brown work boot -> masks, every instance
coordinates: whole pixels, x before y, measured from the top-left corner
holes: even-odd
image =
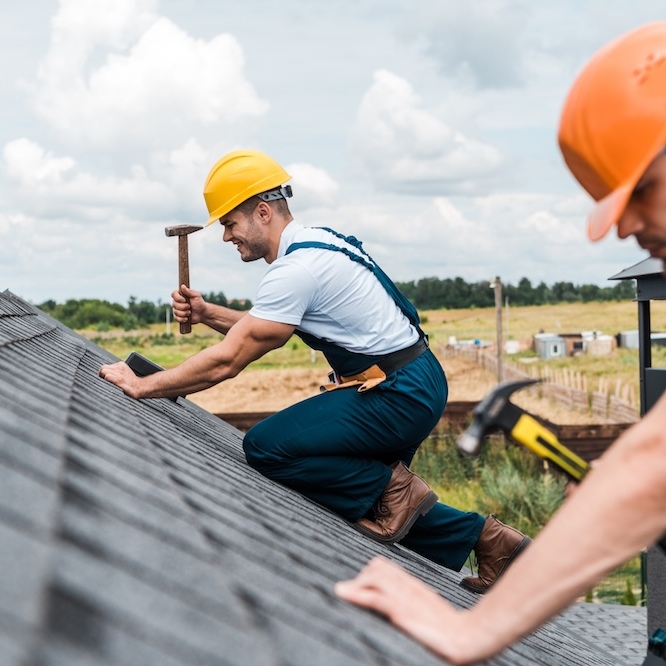
[[[502,523],[492,513],[487,519],[474,549],[476,554],[478,569],[478,575],[464,578],[459,585],[470,591],[483,594],[492,587],[495,582],[506,570],[521,552],[531,543],[531,539],[517,530]]]
[[[392,465],[393,471],[390,481],[373,508],[375,513],[375,520],[361,519],[354,527],[374,540],[389,544],[397,542],[404,537],[420,515],[425,515],[434,505],[437,501],[437,496],[421,478],[409,470],[405,464],[399,461]]]

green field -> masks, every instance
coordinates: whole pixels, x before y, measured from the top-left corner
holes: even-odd
[[[504,339],[530,341],[537,332],[571,333],[594,330],[611,335],[637,328],[637,307],[635,302],[584,303],[503,308],[503,327]],[[100,333],[86,330],[85,335],[120,358],[125,358],[132,350],[144,354],[163,367],[173,367],[200,350],[221,340],[222,336],[201,325],[196,325],[190,335],[180,335],[177,326],[171,325],[171,333],[167,335],[164,325],[155,324],[148,330],[129,333],[118,331]],[[565,369],[586,376],[590,390],[596,389],[600,377],[611,384],[619,381],[637,390],[639,381],[638,351],[630,349],[617,349],[605,356],[582,355],[545,361],[538,359],[532,350],[505,357],[507,363],[528,363],[535,367],[557,370]],[[445,346],[451,336],[459,340],[478,339],[494,343],[496,339],[496,314],[494,308],[426,311],[421,313],[424,329],[429,335],[436,353],[440,344]],[[251,365],[249,369],[313,367],[310,350],[295,336],[283,348],[271,352]],[[652,306],[652,331],[666,331],[666,304],[656,301]],[[654,347],[653,352],[653,366],[666,366],[666,347]],[[325,362],[318,353],[315,366],[327,367]]]
[[[551,333],[578,333],[584,331],[598,331],[603,334],[614,336],[623,331],[636,330],[638,326],[637,304],[633,302],[581,303],[503,309],[503,340],[531,341],[533,336],[540,331]],[[638,350],[617,348],[604,357],[581,354],[576,356],[544,360],[538,358],[532,349],[515,355],[505,355],[505,363],[526,364],[539,369],[548,368],[553,371],[567,370],[571,373],[578,373],[587,378],[589,390],[597,390],[600,378],[613,387],[618,381],[623,385],[632,386],[637,395],[639,383],[639,359]],[[496,341],[496,314],[494,308],[479,310],[447,310],[424,312],[425,328],[433,342],[446,343],[451,335],[460,340],[480,339],[492,343]],[[651,309],[651,328],[653,332],[666,332],[666,303],[654,302]],[[666,366],[666,347],[655,347],[652,351],[652,365],[656,367]]]

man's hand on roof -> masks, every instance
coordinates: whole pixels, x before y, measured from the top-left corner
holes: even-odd
[[[124,393],[134,398],[139,398],[139,387],[142,380],[134,372],[124,361],[101,366],[99,372],[99,376],[103,379],[117,386],[122,389]]]
[[[471,664],[484,655],[479,637],[475,635],[475,623],[465,622],[464,613],[456,609],[425,584],[398,566],[381,557],[374,557],[354,579],[337,583],[334,588],[337,596],[356,605],[371,609],[385,616],[394,624],[436,653],[446,658],[451,664]]]

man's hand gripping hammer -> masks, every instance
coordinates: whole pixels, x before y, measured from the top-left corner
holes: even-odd
[[[190,285],[189,270],[188,241],[187,235],[203,228],[202,226],[194,225],[175,225],[177,226],[166,227],[165,232],[166,236],[177,236],[179,241],[178,252],[179,280],[179,289],[184,284],[188,289]],[[186,334],[191,332],[191,321],[180,322],[180,334]]]
[[[470,456],[479,456],[485,436],[494,430],[500,429],[512,440],[530,450],[543,459],[551,462],[567,475],[573,481],[580,482],[589,470],[589,465],[582,459],[561,443],[554,434],[534,417],[510,401],[510,396],[517,390],[535,384],[541,380],[524,380],[503,382],[493,389],[475,408],[471,425],[458,439],[457,447],[460,452]]]

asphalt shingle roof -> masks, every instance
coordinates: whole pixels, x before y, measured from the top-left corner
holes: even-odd
[[[573,605],[553,621],[554,625],[566,631],[576,634],[596,650],[604,653],[626,666],[639,666],[644,663],[647,647],[647,608],[608,604],[578,603]]]
[[[264,665],[325,666],[359,664],[425,666],[442,662],[378,616],[343,603],[332,594],[333,582],[352,576],[373,554],[384,553],[430,584],[454,604],[467,608],[476,598],[458,586],[461,576],[398,546],[386,548],[363,537],[340,518],[294,492],[265,479],[246,465],[242,451],[242,433],[183,398],[134,401],[97,376],[99,365],[117,359],[7,291],[0,295],[0,644],[0,664],[77,665],[81,664],[184,665]],[[574,628],[558,619],[489,663],[500,665],[604,665],[628,663],[580,638]]]

